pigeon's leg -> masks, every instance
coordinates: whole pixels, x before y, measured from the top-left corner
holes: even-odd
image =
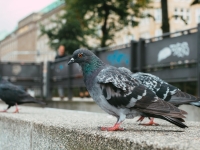
[[[0,111],[1,112],[7,112],[7,110],[12,106],[8,105],[7,109],[6,109],[2,111]]]
[[[17,103],[15,105],[16,107],[15,111],[12,113],[19,113],[19,109]]]
[[[120,124],[122,123],[117,123],[112,127],[101,127],[99,128],[103,131],[123,131],[125,129],[121,128],[120,129]]]
[[[149,117],[150,121],[149,123],[144,123],[139,125],[151,126],[154,125],[154,126],[158,126],[159,124],[154,122],[154,118],[150,118]]]
[[[7,109],[3,110],[0,111],[1,112],[7,112]]]
[[[137,121],[137,122],[140,121],[140,122],[144,120],[143,119],[146,117],[141,116],[140,117]]]
[[[120,128],[120,124],[125,120],[125,115],[119,117],[117,122],[116,123],[113,127],[101,127],[99,128],[103,131],[124,131],[124,128]]]

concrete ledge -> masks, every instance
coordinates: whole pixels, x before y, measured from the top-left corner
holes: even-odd
[[[152,149],[164,149],[162,150],[170,149],[179,150],[177,149],[190,150],[200,150],[200,122],[185,122],[190,127],[187,129],[181,129],[164,121],[158,120],[157,121],[161,126],[146,127],[140,126],[134,121],[137,119],[127,120],[121,125],[126,128],[126,131],[116,132],[103,132],[98,130],[96,126],[111,126],[115,123],[116,119],[105,114],[75,111],[65,110],[60,110],[48,108],[38,108],[21,106],[20,114],[4,113],[0,113],[0,149],[5,150],[67,150],[71,150],[110,149],[128,150],[129,149]],[[1,110],[6,105],[0,105]]]

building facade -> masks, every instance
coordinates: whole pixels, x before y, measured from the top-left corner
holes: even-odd
[[[48,45],[48,37],[46,36],[39,36],[41,35],[40,30],[40,26],[43,25],[47,28],[49,29],[54,26],[51,22],[52,19],[55,19],[58,14],[62,14],[63,12],[62,8],[64,7],[64,3],[60,1],[56,1],[39,12],[31,14],[20,21],[18,23],[18,27],[14,32],[10,34],[4,39],[0,42],[0,61],[9,62],[46,62],[52,60],[54,60],[55,56],[55,51],[51,49]]]
[[[149,14],[155,17],[153,18],[147,18],[147,17],[140,20],[140,22],[138,26],[133,28],[130,26],[125,27],[121,32],[116,33],[116,36],[114,45],[119,45],[124,43],[128,43],[131,40],[137,40],[140,38],[149,38],[162,35],[161,25],[162,21],[161,2],[161,0],[154,0],[152,4],[151,3],[152,9],[144,10],[144,14]],[[196,27],[199,22],[200,24],[200,4],[198,5],[191,6],[192,1],[194,0],[168,0],[168,15],[170,26],[170,32],[174,32],[191,28]],[[183,17],[184,21],[179,17],[175,17],[176,15],[181,16]],[[187,24],[184,22],[186,20]]]
[[[34,62],[42,62],[53,61],[56,54],[55,50],[51,49],[48,44],[49,41],[47,36],[41,36],[40,25],[46,26],[44,28],[50,29],[56,26],[56,24],[51,22],[51,20],[55,20],[58,15],[62,15],[64,13],[63,9],[64,3],[60,1],[56,1],[39,12],[34,13],[19,21],[17,29],[0,42],[0,61],[11,61]],[[141,19],[139,25],[136,27],[127,26],[122,30],[116,33],[115,36],[114,41],[112,45],[118,45],[130,42],[130,40],[137,40],[140,38],[148,38],[162,35],[161,25],[162,21],[161,5],[160,0],[154,0],[152,4],[152,9],[144,10],[144,14],[151,14],[155,18],[145,18]],[[170,27],[170,31],[173,32],[177,31],[191,28],[196,27],[199,22],[200,24],[200,5],[191,6],[192,0],[168,0],[168,12]],[[89,37],[90,45],[94,46],[98,44],[98,42]],[[183,20],[179,17],[174,16],[182,16]],[[99,34],[101,34],[100,27],[99,28]]]

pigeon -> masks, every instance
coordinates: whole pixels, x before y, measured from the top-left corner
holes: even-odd
[[[139,81],[139,83],[150,89],[152,91],[160,98],[178,107],[179,106],[183,104],[187,104],[192,105],[198,107],[200,107],[200,98],[198,97],[196,97],[185,92],[183,92],[178,88],[170,84],[156,76],[148,73],[136,72],[138,73],[133,73],[128,69],[124,67],[119,67],[118,69],[122,70],[121,71],[130,75],[134,78]],[[159,125],[153,121],[153,118],[151,118],[149,123],[142,125]],[[142,121],[144,118],[142,115],[138,120],[138,121]]]
[[[187,127],[184,123],[183,124],[186,112],[177,108],[177,107],[170,103],[164,101],[157,97],[152,91],[141,84],[135,79],[130,75],[123,72],[119,69],[113,66],[108,65],[102,62],[92,51],[84,49],[78,49],[74,51],[74,52],[68,64],[69,65],[73,63],[78,63],[82,69],[83,75],[83,79],[87,89],[90,95],[101,109],[111,115],[116,117],[117,121],[114,126],[110,127],[99,127],[103,131],[110,131],[125,130],[120,127],[121,123],[126,119],[131,119],[137,116],[152,117],[163,119],[181,128],[185,128]]]
[[[24,91],[22,87],[18,86],[15,85],[6,80],[4,80],[0,75],[0,99],[5,102],[8,106],[6,110],[0,111],[1,112],[7,112],[7,110],[11,107],[15,105],[16,107],[16,111],[15,109],[14,113],[19,113],[18,105],[25,103],[37,103],[43,105],[45,105],[45,103],[41,101],[37,100],[33,97],[29,95],[29,94]]]

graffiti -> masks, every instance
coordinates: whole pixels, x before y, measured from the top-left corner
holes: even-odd
[[[60,64],[59,67],[60,70],[63,70],[64,67],[63,64]]]
[[[115,51],[114,52],[114,53],[109,54],[107,57],[107,59],[110,64],[115,66],[116,65],[124,64],[128,66],[130,62],[129,57],[128,55],[117,50]]]
[[[181,42],[183,43],[178,43],[169,45],[169,47],[166,47],[159,51],[158,56],[158,62],[162,61],[163,60],[172,55],[173,56],[180,57],[189,56],[190,52],[190,50],[187,42]]]
[[[14,75],[18,75],[21,71],[22,69],[20,65],[13,65],[12,70],[12,71]]]
[[[170,48],[168,47],[166,47],[162,49],[158,54],[158,62],[159,62],[164,59],[165,59],[171,55],[171,53],[172,53]]]
[[[181,57],[188,56],[190,52],[190,50],[187,42],[182,42],[184,43],[179,43],[170,45],[170,49],[172,50],[173,56]]]

